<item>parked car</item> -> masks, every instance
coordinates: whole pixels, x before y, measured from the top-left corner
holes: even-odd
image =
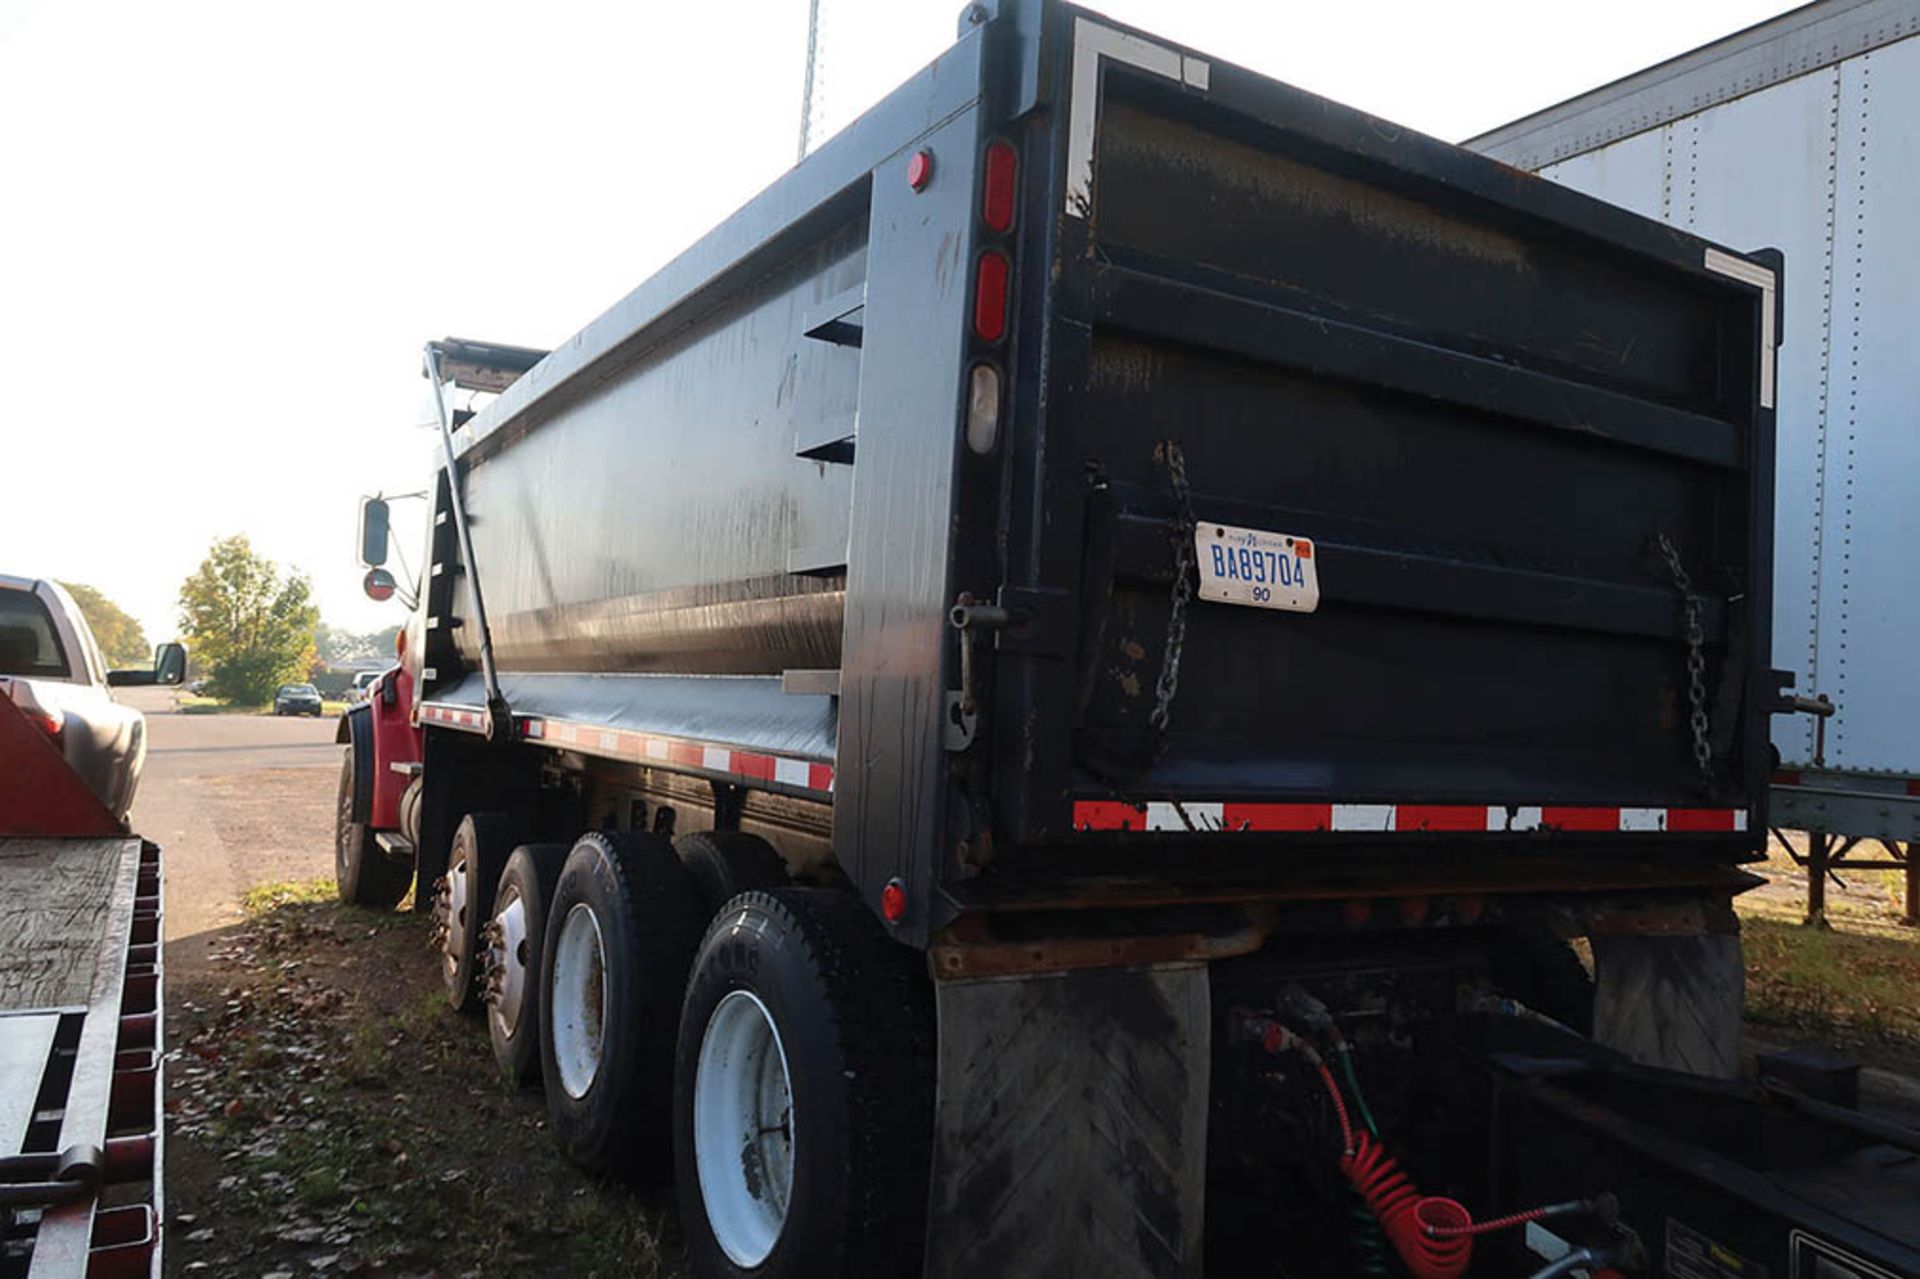
[[[350,700],[356,703],[363,701],[368,697],[373,686],[385,672],[384,670],[359,671],[354,677],[351,686],[351,695]]]
[[[310,684],[282,685],[275,694],[273,709],[274,715],[301,714],[317,717],[323,713],[323,701],[316,687]]]
[[[207,677],[200,677],[187,684],[186,691],[195,696],[203,696],[207,694],[211,686],[211,680]]]
[[[8,695],[47,736],[115,818],[124,821],[134,798],[146,751],[144,716],[137,710],[116,701],[109,687],[133,685],[178,685],[184,678],[187,654],[177,642],[160,645],[151,670],[108,670],[87,622],[70,595],[55,582],[0,574],[0,695]]]

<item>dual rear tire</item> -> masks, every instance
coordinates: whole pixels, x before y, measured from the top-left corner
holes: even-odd
[[[816,888],[748,887],[711,911],[706,895],[783,874],[741,836],[690,835],[673,845],[654,835],[592,833],[575,843],[553,888],[541,958],[540,1070],[553,1134],[566,1156],[588,1170],[657,1185],[674,1175],[694,1273],[705,1276],[873,1276],[919,1272],[932,1126],[933,1023],[929,985],[912,952],[891,941],[861,903],[847,894]]]
[[[705,1276],[872,1276],[919,1273],[932,1129],[933,1042],[930,992],[910,953],[890,940],[856,898],[827,889],[785,888],[748,892],[729,901],[708,929],[692,968],[675,1048],[673,1138],[682,1223],[695,1273]]]
[[[666,839],[640,832],[617,834],[594,832],[576,841],[558,878],[550,907],[541,960],[541,1070],[552,1133],[566,1157],[587,1170],[658,1185],[672,1173],[669,1134],[674,1032],[687,973],[699,939],[699,909],[693,884]]]

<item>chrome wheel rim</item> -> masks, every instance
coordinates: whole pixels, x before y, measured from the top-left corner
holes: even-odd
[[[450,984],[454,979],[466,948],[466,922],[470,899],[470,870],[468,858],[456,858],[447,873],[447,927],[443,956],[445,974]]]
[[[517,887],[509,887],[504,892],[495,917],[494,963],[489,965],[490,970],[498,974],[498,996],[491,1004],[490,1015],[501,1033],[511,1036],[520,1026],[528,979],[528,911]]]

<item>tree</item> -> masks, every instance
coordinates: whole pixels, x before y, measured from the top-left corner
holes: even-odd
[[[72,596],[86,621],[109,668],[144,668],[152,665],[153,653],[140,623],[97,589],[85,584],[62,582],[61,586]]]
[[[400,628],[397,624],[375,632],[357,633],[323,623],[317,625],[315,638],[320,659],[330,665],[338,665],[372,658],[391,658],[395,650],[395,638]]]
[[[181,624],[192,650],[203,660],[209,672],[210,690],[214,696],[245,704],[265,702],[281,683],[304,679],[312,662],[318,610],[311,602],[309,580],[294,572],[282,577],[276,564],[255,553],[245,535],[216,541],[198,570],[183,583],[180,593]]]

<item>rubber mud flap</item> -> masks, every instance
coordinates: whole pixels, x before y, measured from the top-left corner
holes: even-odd
[[[1201,1275],[1211,1050],[1210,991],[1205,965],[1183,965],[1141,970],[1097,970],[939,983],[939,1096],[927,1274],[932,1279],[1008,1274],[1072,1274],[1114,1279]]]
[[[1711,1077],[1734,1078],[1740,1073],[1739,1049],[1743,1021],[1745,972],[1739,935],[1714,933],[1669,935],[1614,934],[1592,938],[1596,977],[1593,1038],[1639,1063]]]

